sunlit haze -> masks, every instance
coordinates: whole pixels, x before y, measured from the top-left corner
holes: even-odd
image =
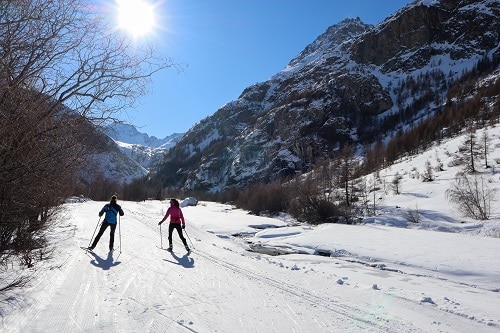
[[[152,31],[155,25],[155,19],[154,6],[146,0],[117,0],[116,2],[118,27],[125,30],[134,37],[140,37],[149,33]]]

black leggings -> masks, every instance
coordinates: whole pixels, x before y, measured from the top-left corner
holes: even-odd
[[[113,249],[114,239],[114,235],[116,227],[116,224],[111,224],[106,221],[103,221],[101,225],[100,229],[94,240],[91,247],[94,248],[97,244],[100,238],[101,237],[108,226],[110,227],[110,235],[109,246],[110,250]]]
[[[186,240],[183,235],[182,229],[180,224],[172,223],[170,223],[169,226],[168,240],[170,246],[172,243],[172,234],[174,229],[176,229],[180,238],[184,245],[185,246],[187,246],[187,244]]]

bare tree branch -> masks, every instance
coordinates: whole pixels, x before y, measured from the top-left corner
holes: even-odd
[[[108,14],[82,0],[16,0],[18,1],[0,1],[0,262],[7,262],[9,257],[18,256],[25,265],[32,266],[48,253],[46,238],[56,215],[56,209],[78,184],[78,176],[89,155],[95,151],[95,142],[100,142],[95,130],[95,124],[114,117],[125,107],[133,106],[137,98],[145,94],[152,75],[158,71],[174,66],[169,58],[158,55],[152,46],[135,44],[112,25],[113,23]],[[12,286],[20,286],[24,280],[18,279]]]

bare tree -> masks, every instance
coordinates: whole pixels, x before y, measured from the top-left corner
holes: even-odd
[[[479,146],[481,152],[485,162],[485,168],[491,168],[488,164],[488,156],[490,149],[490,145],[491,141],[488,135],[487,129],[485,128],[481,136]]]
[[[335,179],[334,168],[331,160],[327,159],[321,159],[316,162],[315,167],[315,178],[317,179],[318,185],[322,190],[322,195],[325,200],[334,200],[334,196],[332,194],[334,190],[335,185],[334,181]]]
[[[354,151],[352,147],[346,145],[338,155],[334,159],[334,167],[333,171],[336,177],[336,184],[338,187],[343,189],[344,195],[344,201],[347,207],[352,204],[352,191],[353,193],[352,184],[353,177],[356,167],[356,162],[354,156]]]
[[[422,175],[424,183],[425,182],[429,182],[434,180],[434,178],[433,169],[431,164],[430,161],[426,161],[425,168],[425,169]]]
[[[396,173],[394,177],[391,182],[391,188],[397,196],[398,195],[401,193],[401,181],[403,177],[397,172]]]
[[[42,93],[46,100],[51,100],[51,106],[47,111],[48,117],[63,104],[88,118],[101,118],[111,115],[125,107],[133,105],[135,99],[145,93],[149,79],[154,72],[172,65],[170,60],[155,57],[154,49],[150,46],[136,44],[111,25],[112,21],[101,12],[80,0],[62,0],[56,1],[34,0],[1,2],[3,7],[0,15],[1,47],[1,67],[3,83],[9,87],[20,87],[31,88]]]
[[[0,2],[0,246],[0,263],[7,263],[10,256],[21,256],[25,264],[31,265],[51,252],[46,249],[45,237],[57,210],[55,209],[72,190],[80,167],[85,164],[87,155],[91,152],[92,143],[97,141],[94,128],[96,124],[106,121],[125,107],[132,106],[138,97],[144,94],[152,74],[159,70],[172,66],[170,59],[155,56],[154,48],[135,44],[119,31],[111,26],[112,21],[101,11],[81,0],[20,0]],[[1,280],[0,287],[20,285],[15,281]]]
[[[479,175],[468,175],[464,173],[458,173],[456,177],[456,181],[452,184],[451,188],[446,191],[447,198],[456,205],[459,211],[465,216],[480,220],[485,220],[489,219],[491,208],[491,203],[494,199],[495,195],[495,190],[488,187],[483,177]]]
[[[472,173],[476,172],[476,164],[477,160],[481,154],[479,148],[477,141],[476,132],[476,128],[472,121],[469,121],[467,127],[467,134],[462,144],[459,148],[460,155],[456,156],[454,161],[457,165],[461,164],[464,165],[464,171],[468,173]]]

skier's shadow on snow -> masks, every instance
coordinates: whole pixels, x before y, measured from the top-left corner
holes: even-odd
[[[177,256],[174,252],[170,252],[170,253],[172,256],[177,262],[167,259],[162,259],[165,261],[172,263],[178,264],[184,267],[185,268],[193,268],[194,266],[194,259],[190,257],[186,254],[181,257]]]
[[[113,252],[109,252],[106,258],[103,258],[93,252],[89,253],[94,257],[91,261],[91,264],[104,270],[108,270],[112,267],[119,265],[122,262],[118,261],[114,261],[113,256]]]

